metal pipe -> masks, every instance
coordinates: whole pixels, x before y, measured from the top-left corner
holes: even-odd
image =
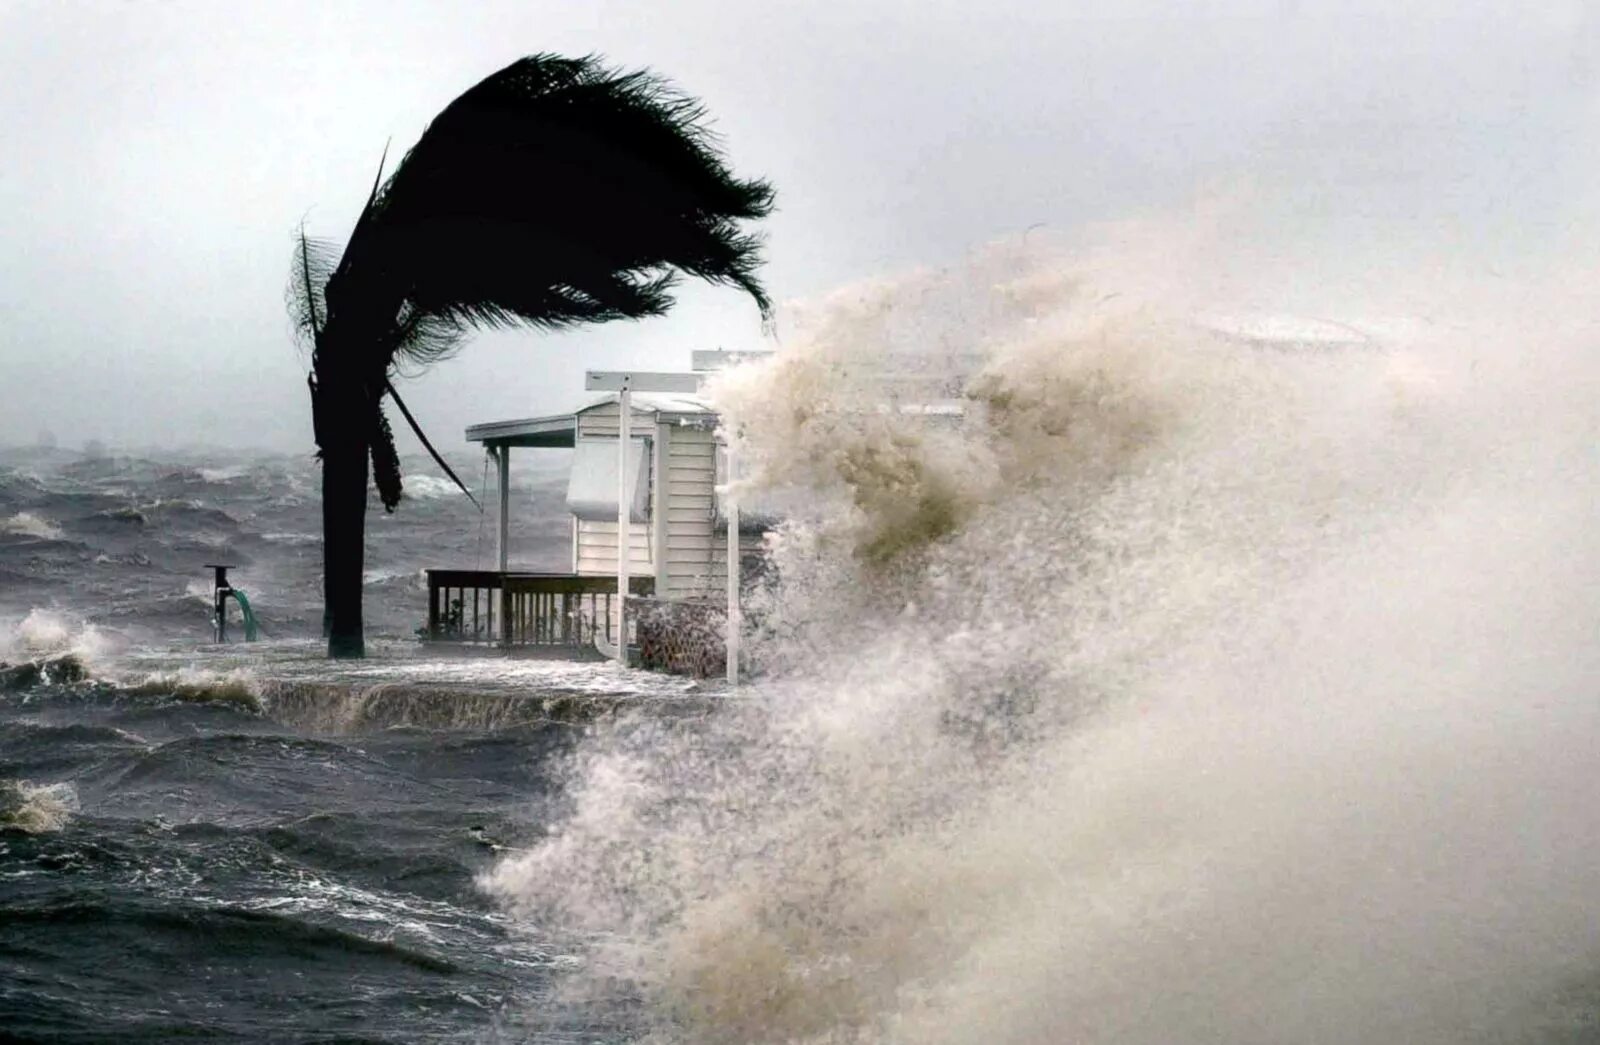
[[[218,643],[226,643],[226,601],[231,589],[227,573],[232,564],[205,564],[206,567],[214,569],[213,607],[214,611],[213,621],[214,641]]]

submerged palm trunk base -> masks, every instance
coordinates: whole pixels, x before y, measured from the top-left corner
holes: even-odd
[[[358,407],[369,397],[341,389],[338,382],[325,373],[313,390],[313,411],[321,444],[324,571],[324,631],[330,658],[358,658],[364,656],[362,593],[364,566],[364,530],[367,502],[369,443],[365,424],[358,419],[368,414]],[[354,411],[336,411],[333,405],[341,402],[358,406]]]
[[[328,453],[324,455],[322,485],[324,537],[325,628],[329,656],[336,658],[358,658],[364,656],[362,585],[364,569],[364,529],[368,475],[366,466],[367,448],[363,445],[354,453]]]

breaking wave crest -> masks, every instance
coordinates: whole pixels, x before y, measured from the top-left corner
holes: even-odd
[[[443,477],[424,474],[412,474],[405,478],[405,496],[412,498],[429,500],[459,496],[459,490],[452,481]]]
[[[265,711],[277,721],[319,732],[339,733],[398,728],[462,731],[491,731],[532,724],[580,724],[614,710],[617,700],[582,694],[524,694],[463,691],[435,685],[379,684],[365,687],[340,684],[293,683],[271,687],[264,701]]]
[[[313,677],[276,676],[247,667],[226,669],[184,668],[154,671],[115,681],[120,690],[137,696],[232,706],[296,729],[323,734],[361,733],[396,728],[457,731],[492,731],[527,725],[580,725],[613,713],[620,704],[634,698],[631,694],[558,688],[545,683],[535,686],[474,687],[471,678],[454,681],[398,673],[396,678],[370,682],[354,678],[324,680]],[[694,701],[675,698],[678,707],[695,708]]]
[[[770,363],[734,372],[712,392],[743,434],[744,486],[790,507],[772,548],[782,582],[763,597],[753,652],[769,673],[748,699],[703,720],[628,715],[597,723],[568,766],[573,809],[547,836],[482,879],[510,910],[578,933],[590,955],[566,988],[573,1005],[642,996],[641,1034],[662,1042],[1495,1041],[1600,964],[1586,913],[1600,897],[1600,825],[1588,808],[1600,716],[1595,700],[1596,428],[1589,393],[1597,373],[1583,290],[1561,281],[1514,302],[1481,286],[1419,290],[1448,325],[1370,323],[1361,351],[1215,319],[1261,300],[1207,245],[1134,231],[1078,253],[1011,243],[962,268],[853,289],[820,306]],[[1372,287],[1335,305],[1405,312],[1420,299]],[[920,408],[960,387],[961,418]]]
[[[0,781],[0,829],[12,829],[32,834],[59,832],[79,809],[77,791],[71,783],[36,785],[26,781]]]
[[[259,712],[264,710],[261,688],[256,677],[249,669],[239,668],[223,671],[189,668],[181,668],[176,670],[152,672],[124,685],[127,691],[138,695],[170,697],[190,702],[232,704],[246,710]]]
[[[33,660],[61,656],[72,656],[81,661],[92,661],[115,649],[117,644],[113,636],[75,616],[47,609],[34,608],[21,618],[8,621],[0,617],[0,665],[9,660]]]
[[[62,531],[50,521],[30,512],[20,512],[0,522],[0,532],[48,540],[60,540],[64,537]]]

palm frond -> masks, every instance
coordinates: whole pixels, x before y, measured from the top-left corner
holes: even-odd
[[[392,513],[400,502],[403,493],[401,472],[398,453],[391,427],[380,403],[376,408],[375,428],[370,441],[370,451],[374,482],[386,511]]]
[[[549,329],[587,322],[658,315],[670,307],[674,271],[746,290],[765,316],[771,304],[758,278],[760,239],[739,230],[739,222],[764,217],[772,208],[773,190],[766,182],[739,180],[728,170],[699,105],[647,72],[615,73],[596,60],[539,55],[516,62],[470,89],[440,113],[378,191],[350,243],[340,270],[363,299],[392,302],[420,317],[443,317],[459,327],[530,325]],[[403,339],[395,348],[415,363],[437,358],[454,337],[424,325],[406,326],[429,332],[417,345]]]
[[[324,292],[327,281],[337,264],[339,256],[335,243],[308,236],[303,225],[296,236],[290,275],[286,289],[286,298],[297,344],[308,350],[315,348],[317,338],[324,327],[327,313]]]
[[[411,302],[404,302],[392,336],[395,366],[408,362],[420,369],[453,356],[460,348],[473,325],[449,314],[431,314],[420,311]]]
[[[392,384],[386,382],[386,390],[421,443],[431,457],[469,500],[481,513],[483,509],[481,504],[455,472],[434,447]]]

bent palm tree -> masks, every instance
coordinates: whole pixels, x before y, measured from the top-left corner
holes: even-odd
[[[774,194],[768,183],[735,179],[719,155],[699,104],[646,73],[609,71],[595,59],[538,55],[520,60],[468,90],[440,113],[386,181],[381,171],[341,256],[301,233],[291,279],[292,307],[302,338],[312,346],[311,391],[315,439],[322,464],[326,630],[330,657],[363,655],[362,581],[369,456],[382,502],[392,512],[402,496],[398,459],[382,401],[388,394],[416,428],[389,380],[401,361],[425,365],[450,355],[473,328],[527,325],[543,328],[663,314],[672,304],[670,290],[680,273],[743,289],[766,315],[770,302],[757,278],[759,240],[738,224],[770,214]]]

